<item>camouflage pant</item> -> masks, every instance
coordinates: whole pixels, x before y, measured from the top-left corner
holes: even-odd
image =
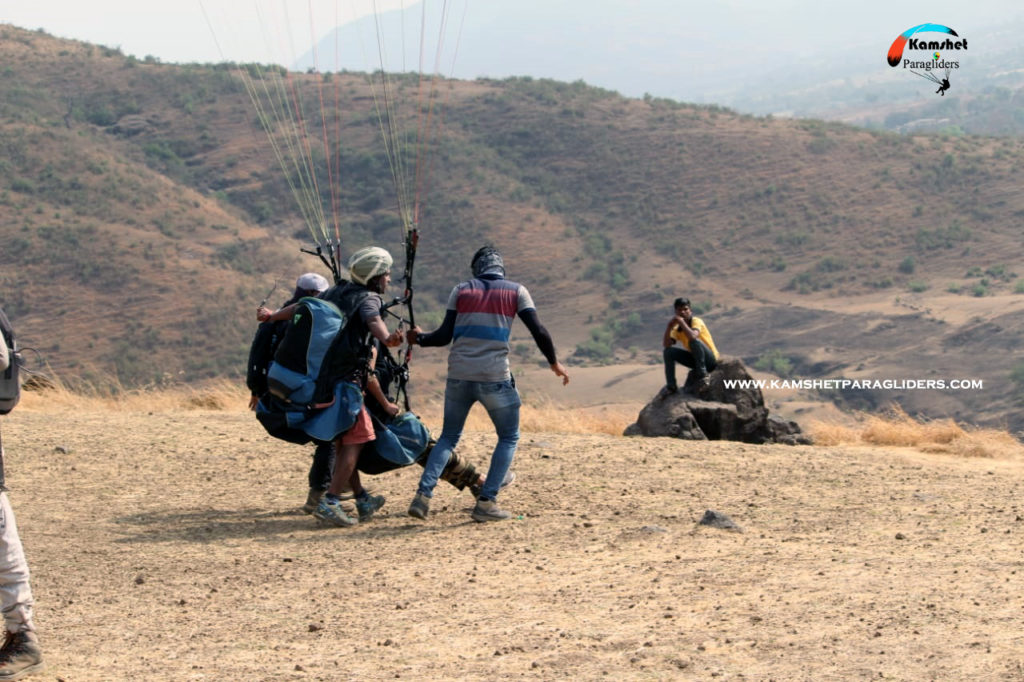
[[[479,474],[474,465],[456,451],[453,451],[440,477],[461,491],[468,485],[474,485],[478,482]],[[428,456],[434,444],[432,441],[427,450],[417,461],[421,466],[425,466]]]

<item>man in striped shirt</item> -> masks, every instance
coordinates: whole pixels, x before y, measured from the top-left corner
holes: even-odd
[[[478,401],[485,407],[495,427],[498,438],[485,481],[471,517],[480,522],[503,520],[512,515],[497,506],[496,498],[509,470],[518,443],[520,398],[510,371],[508,359],[511,326],[517,316],[523,320],[553,372],[567,385],[569,378],[566,368],[558,361],[552,338],[540,322],[531,295],[523,285],[504,279],[505,271],[501,254],[491,245],[477,250],[471,262],[473,278],[454,287],[449,298],[445,319],[436,331],[426,334],[417,326],[408,332],[408,342],[430,347],[452,344],[449,356],[442,432],[427,462],[415,497],[409,509],[409,515],[422,519],[427,517],[433,490],[448,459],[458,442],[471,407]]]

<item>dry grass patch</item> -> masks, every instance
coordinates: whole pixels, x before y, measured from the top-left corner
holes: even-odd
[[[38,390],[23,390],[19,409],[40,412],[62,412],[67,410],[90,411],[114,410],[119,411],[160,412],[178,410],[203,410],[226,411],[246,410],[249,393],[243,385],[224,380],[193,386],[154,387],[131,389],[116,386],[105,389],[72,389],[60,382]]]
[[[243,384],[222,380],[194,386],[155,387],[129,390],[119,387],[104,390],[88,389],[72,389],[58,382],[48,388],[24,391],[19,409],[39,412],[88,411],[103,411],[162,412],[179,410],[246,411],[249,395]],[[606,408],[575,408],[556,405],[547,399],[522,405],[520,416],[520,430],[526,433],[604,434],[620,436],[635,416],[620,409]],[[414,401],[412,410],[439,434],[443,415],[443,403],[439,401],[420,404]],[[465,428],[470,431],[491,431],[493,427],[484,409],[478,405],[471,412]]]
[[[968,457],[1024,457],[1024,446],[1008,432],[995,429],[965,427],[949,419],[936,420],[918,419],[906,414],[898,405],[881,415],[859,414],[857,426],[818,421],[808,424],[808,430],[816,445],[833,446],[848,444],[864,444],[901,447],[913,447],[925,452],[945,453]]]

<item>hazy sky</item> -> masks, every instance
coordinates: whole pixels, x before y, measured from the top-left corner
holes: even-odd
[[[1020,3],[1003,0],[859,0],[852,2],[824,2],[807,0],[450,0],[459,10],[515,18],[491,29],[509,32],[512,23],[521,36],[530,31],[531,22],[553,23],[579,37],[595,26],[613,26],[619,49],[643,49],[645,41],[676,40],[681,31],[692,47],[713,36],[731,35],[731,47],[749,41],[754,59],[768,41],[771,49],[795,54],[826,50],[836,54],[866,44],[884,51],[899,32],[919,23],[936,22],[963,29],[995,25],[1023,14]],[[154,56],[166,62],[249,61],[291,63],[333,27],[373,11],[372,0],[0,0],[0,21],[29,29],[41,28],[54,35],[118,48],[137,57]],[[418,6],[409,0],[375,0],[379,10]],[[716,59],[742,59],[743,54],[722,55],[711,42],[706,48],[709,64]],[[543,76],[550,74],[524,72],[541,66],[509,65],[509,74]],[[578,74],[589,82],[600,86],[600,64],[594,64],[594,74]],[[472,65],[460,65],[459,77],[473,77]],[[273,46],[265,38],[268,25],[273,33]],[[293,26],[289,32],[281,29],[287,22]],[[429,0],[432,9],[442,0]],[[615,59],[610,45],[608,59]],[[493,59],[501,60],[497,49]]]
[[[322,35],[334,27],[336,19],[343,23],[373,12],[374,2],[380,11],[411,6],[409,0],[296,0],[272,2],[264,0],[0,0],[0,21],[28,29],[42,29],[58,37],[76,39],[110,47],[120,47],[122,51],[140,58],[150,54],[166,62],[217,62],[226,59],[240,61],[268,61],[268,48],[262,37],[264,24],[278,25],[286,7],[290,8],[294,42],[300,43],[303,51],[309,48],[311,27]]]

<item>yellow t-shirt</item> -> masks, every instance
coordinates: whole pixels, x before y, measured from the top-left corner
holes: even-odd
[[[714,343],[711,335],[706,326],[700,318],[696,317],[691,318],[690,326],[698,335],[698,339],[711,350],[716,361],[719,359],[719,353]],[[680,342],[687,351],[690,351],[690,338],[682,331],[674,327],[670,334],[670,336]]]

